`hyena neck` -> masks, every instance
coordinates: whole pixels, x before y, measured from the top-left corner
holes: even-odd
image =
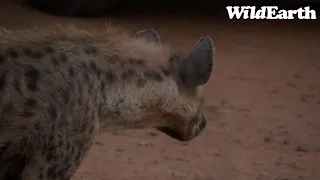
[[[100,117],[100,124],[104,131],[108,130],[149,127],[155,127],[161,120],[161,115],[170,112],[172,107],[168,101],[175,101],[175,98],[178,97],[177,86],[170,73],[169,60],[170,53],[166,47],[147,44],[140,40],[134,40],[128,39],[120,43],[111,39],[105,42],[91,43],[86,45],[87,50],[92,51],[86,56],[97,56],[93,62],[89,62],[88,69],[93,70],[93,73],[99,74],[98,82],[96,86],[101,95],[93,94],[97,99]]]
[[[170,112],[173,111],[172,106],[176,100],[177,94],[175,86],[177,85],[169,78],[163,78],[162,83],[154,80],[148,80],[144,75],[143,71],[137,71],[137,76],[125,77],[129,79],[120,79],[124,76],[120,74],[114,77],[116,81],[112,84],[108,84],[104,91],[101,91],[100,110],[101,114],[100,119],[100,123],[104,130],[127,129],[137,128],[154,127],[158,125],[161,121],[161,117]],[[126,71],[123,72],[125,75]]]
[[[149,127],[153,127],[157,126],[161,119],[160,117],[166,113],[171,111],[165,105],[169,100],[169,95],[157,90],[158,89],[142,90],[141,92],[137,91],[132,91],[131,86],[132,88],[133,84],[129,84],[126,88],[105,92],[105,96],[102,108],[102,113],[100,119],[100,123],[104,130],[129,129],[142,128]],[[130,90],[130,94],[125,94],[129,92]],[[159,95],[162,95],[160,99]]]

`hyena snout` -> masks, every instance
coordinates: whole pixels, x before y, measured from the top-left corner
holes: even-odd
[[[204,114],[201,115],[202,117],[200,121],[199,128],[199,132],[200,132],[205,129],[206,125],[206,119],[204,115]]]
[[[187,131],[185,131],[185,133],[184,138],[180,141],[187,141],[191,140],[196,137],[205,129],[206,125],[206,119],[203,113],[199,116],[201,117],[196,117],[191,121],[187,127],[188,127]]]
[[[158,127],[157,129],[162,132],[166,134],[171,137],[180,141],[189,141],[195,138],[196,137],[205,129],[206,125],[206,119],[203,113],[199,116],[197,116],[187,123],[183,123],[179,125],[175,125],[175,127]]]

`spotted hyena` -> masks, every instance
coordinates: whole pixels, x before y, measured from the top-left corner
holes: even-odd
[[[122,129],[137,128],[156,128],[172,137],[181,141],[187,141],[197,136],[205,127],[206,121],[202,111],[203,101],[201,94],[202,87],[209,79],[212,71],[214,53],[212,40],[208,37],[201,38],[191,51],[185,55],[178,54],[169,46],[162,43],[157,32],[153,30],[144,30],[137,33],[133,36],[120,32],[93,30],[83,30],[72,27],[55,26],[51,28],[43,28],[28,30],[10,31],[5,29],[0,32],[0,169],[0,179],[7,180],[69,180],[85,156],[98,132],[103,132]]]

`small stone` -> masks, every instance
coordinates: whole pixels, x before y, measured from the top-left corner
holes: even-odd
[[[152,132],[147,133],[149,134],[149,135],[154,137],[160,135],[158,133]]]
[[[283,140],[282,144],[285,145],[289,145],[290,144],[289,141],[285,140]]]
[[[154,146],[152,144],[146,141],[143,141],[136,144],[139,146]]]
[[[268,143],[272,141],[272,138],[268,137],[266,137],[263,139],[265,140],[263,141]]]
[[[306,153],[310,151],[306,148],[299,146],[296,148],[295,147],[295,151],[299,152],[303,152]]]

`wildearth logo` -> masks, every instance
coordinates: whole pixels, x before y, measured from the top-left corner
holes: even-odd
[[[293,10],[285,10],[281,9],[279,10],[277,6],[263,6],[259,9],[258,9],[254,6],[227,6],[226,8],[228,12],[229,18],[230,19],[235,19],[233,18],[240,19],[271,19],[275,20],[277,19],[281,20],[292,19],[299,19],[304,20],[313,19],[317,19],[316,12],[317,11],[313,10],[308,6],[306,7]]]

